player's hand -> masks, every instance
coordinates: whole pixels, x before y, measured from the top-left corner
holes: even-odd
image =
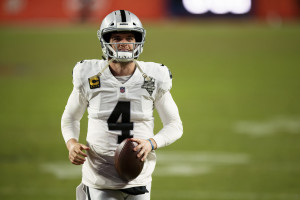
[[[84,163],[85,161],[85,157],[87,157],[87,154],[82,151],[91,149],[85,145],[81,144],[76,141],[72,140],[74,141],[68,141],[67,146],[69,150],[69,160],[70,160],[72,164],[76,165],[80,165]]]
[[[140,151],[139,152],[137,155],[138,158],[141,158],[141,161],[145,161],[150,151],[152,151],[152,147],[151,143],[147,140],[134,138],[131,138],[131,140],[138,143],[138,145],[132,150],[136,151]],[[156,144],[153,140],[151,141],[155,143],[155,146]]]

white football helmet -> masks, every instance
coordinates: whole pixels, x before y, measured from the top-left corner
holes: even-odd
[[[116,10],[106,16],[103,20],[99,30],[97,32],[98,37],[100,41],[103,53],[103,56],[107,59],[112,59],[118,62],[126,62],[131,61],[138,58],[141,53],[142,53],[145,40],[146,31],[143,27],[141,22],[137,16],[130,12],[126,10]],[[112,32],[132,32],[135,36],[136,43],[125,43],[128,44],[133,44],[133,51],[120,51],[116,48],[112,48],[113,45],[121,44],[123,43],[110,43],[110,37]]]

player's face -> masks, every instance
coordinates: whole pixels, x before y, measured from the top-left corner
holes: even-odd
[[[119,43],[121,44],[112,45],[112,46],[114,50],[123,51],[133,51],[134,47],[134,45],[133,43],[137,42],[136,41],[133,33],[122,32],[124,33],[112,33],[110,40],[110,43]],[[127,43],[129,44],[126,44]]]

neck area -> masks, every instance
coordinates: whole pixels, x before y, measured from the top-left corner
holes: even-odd
[[[111,73],[115,76],[125,76],[132,75],[134,72],[136,67],[134,62],[133,61],[127,62],[114,62],[114,61],[110,64],[109,68],[110,66]]]

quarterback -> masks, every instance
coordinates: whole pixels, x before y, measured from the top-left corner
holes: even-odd
[[[177,107],[171,95],[170,90],[172,86],[172,75],[167,67],[159,63],[136,61],[143,50],[146,32],[137,16],[127,10],[118,10],[106,15],[97,33],[102,47],[103,55],[103,60],[83,60],[77,63],[73,70],[73,90],[69,98],[62,117],[61,124],[62,134],[69,152],[69,160],[76,165],[82,165],[82,181],[76,190],[76,200],[125,200],[149,200],[150,196],[152,176],[156,162],[155,150],[173,143],[182,136],[183,130],[182,124]],[[134,150],[139,152],[137,156],[144,162],[144,168],[136,179],[129,181],[125,181],[120,178],[114,166],[114,154],[118,145],[127,137],[138,143]],[[86,144],[79,143],[80,121],[86,109],[88,113],[88,126]],[[164,127],[157,133],[153,134],[154,123],[153,112],[156,108]]]

